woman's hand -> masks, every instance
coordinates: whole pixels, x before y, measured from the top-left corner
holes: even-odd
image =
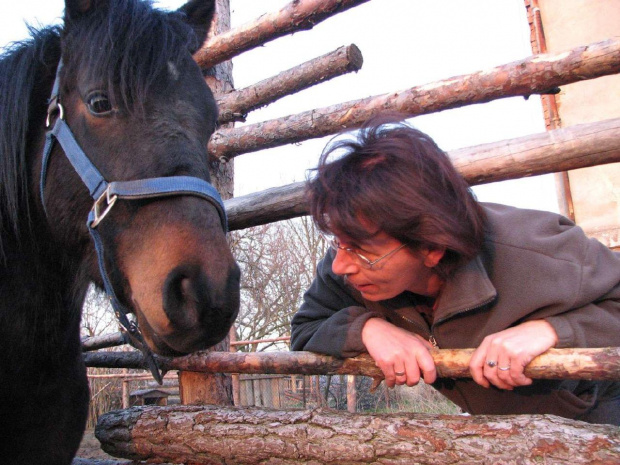
[[[379,318],[370,318],[364,325],[362,331],[362,340],[374,361],[384,374],[386,384],[390,389],[396,384],[400,385],[405,384],[412,386],[418,384],[422,371],[424,380],[428,385],[436,380],[436,371],[433,359],[429,351],[432,347],[430,343],[418,336]]]
[[[532,380],[524,375],[524,368],[537,356],[545,352],[557,344],[557,335],[553,327],[546,320],[533,320],[485,337],[471,358],[469,368],[475,382],[487,388],[492,384],[501,389],[511,390],[517,386],[523,386],[531,384]]]

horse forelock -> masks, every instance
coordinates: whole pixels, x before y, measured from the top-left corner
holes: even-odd
[[[87,73],[86,77],[89,81],[100,82],[115,104],[130,112],[140,112],[151,87],[169,68],[170,64],[177,66],[197,40],[191,28],[183,22],[181,14],[166,12],[154,9],[149,2],[141,0],[111,0],[106,8],[99,8],[75,22],[66,26],[66,33],[63,38],[63,57],[67,69],[75,72],[78,68]]]

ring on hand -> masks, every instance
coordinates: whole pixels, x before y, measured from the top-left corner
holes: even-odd
[[[489,367],[493,368],[497,366],[497,362],[492,360],[488,361],[486,363]]]
[[[395,375],[398,376],[404,376],[406,374],[403,370],[403,372],[395,372]]]
[[[505,367],[498,367],[499,370],[504,371],[508,371],[510,369],[510,365],[509,365]]]

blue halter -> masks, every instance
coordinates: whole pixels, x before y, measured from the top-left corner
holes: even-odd
[[[224,232],[227,232],[227,219],[224,205],[218,192],[212,185],[200,178],[185,176],[175,176],[127,181],[111,182],[106,181],[99,171],[82,150],[64,119],[64,112],[59,100],[59,87],[62,59],[58,67],[48,110],[47,126],[49,129],[51,116],[58,114],[56,120],[51,130],[47,131],[43,153],[40,186],[41,201],[45,211],[44,191],[49,160],[55,140],[60,144],[67,158],[88,189],[94,203],[87,219],[87,226],[94,243],[98,259],[99,270],[104,284],[104,288],[109,297],[116,316],[128,335],[130,342],[142,352],[152,374],[157,381],[162,385],[162,377],[152,352],[148,347],[135,321],[130,321],[127,316],[129,312],[117,298],[105,267],[103,244],[97,227],[109,212],[118,199],[133,200],[182,195],[191,195],[200,197],[210,202],[218,211]]]

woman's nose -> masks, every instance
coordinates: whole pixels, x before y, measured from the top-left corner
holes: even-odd
[[[332,263],[332,270],[335,274],[342,275],[348,275],[353,274],[359,271],[359,266],[356,261],[352,254],[342,249],[339,249],[335,251],[335,255],[336,254]]]

